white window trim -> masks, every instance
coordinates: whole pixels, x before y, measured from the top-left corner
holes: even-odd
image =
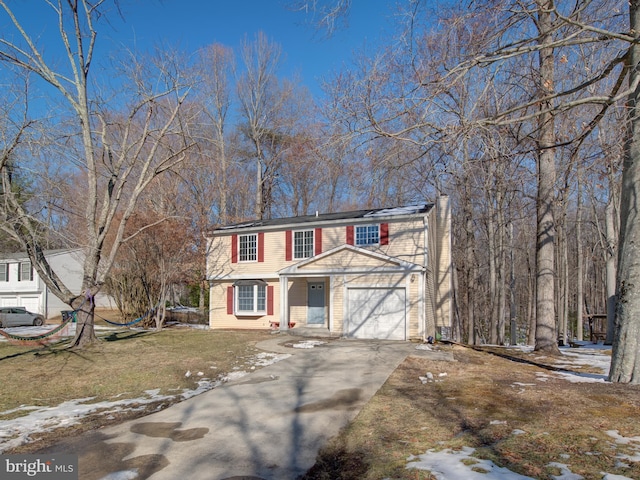
[[[373,246],[380,245],[380,235],[381,237],[380,228],[380,224],[367,224],[365,225],[356,225],[354,229],[354,245],[357,246]],[[358,243],[358,228],[366,228],[368,229],[370,227],[376,227],[378,231],[378,241],[375,243]]]
[[[237,316],[263,316],[267,314],[268,297],[268,290],[267,285],[257,283],[253,285],[243,285],[246,286],[253,286],[253,310],[239,310],[239,297],[240,285],[234,285],[234,314]],[[264,310],[258,310],[258,288],[262,286],[265,290]]]
[[[292,247],[292,251],[293,249],[292,255],[294,260],[301,260],[314,257],[316,238],[314,229],[307,229],[305,230],[298,230],[293,232]],[[296,256],[296,233],[305,233],[307,232],[311,232],[312,240],[311,251],[309,256]]]
[[[9,280],[9,264],[7,263],[0,263],[0,271],[3,271],[4,275],[4,280],[0,279],[0,281],[4,282],[8,282]]]
[[[18,281],[20,282],[33,281],[33,268],[30,261],[28,262],[21,262],[19,263],[18,272]],[[25,279],[23,273],[23,265],[27,265],[28,264],[29,266],[29,273],[28,278]]]
[[[254,263],[258,261],[259,254],[258,251],[259,246],[258,243],[258,234],[239,234],[238,237],[238,263]],[[242,260],[241,238],[243,237],[254,237],[255,241],[255,259],[248,259]]]

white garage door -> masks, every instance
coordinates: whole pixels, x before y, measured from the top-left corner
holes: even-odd
[[[1,303],[1,306],[5,307],[10,306],[16,306],[18,305],[18,301],[16,297],[3,297],[0,299]]]
[[[346,335],[353,338],[374,339],[406,340],[406,293],[404,288],[348,288],[348,304],[346,328]]]
[[[20,305],[24,307],[29,311],[35,313],[41,313],[40,306],[39,297],[30,297],[24,296],[26,297],[21,297]]]

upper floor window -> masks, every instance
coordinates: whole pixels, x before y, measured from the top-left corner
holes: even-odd
[[[19,265],[19,276],[18,281],[32,281],[33,279],[33,270],[30,262],[21,262]]]
[[[307,230],[305,231],[298,231],[294,232],[294,259],[303,259],[312,257],[314,252],[314,230]]]
[[[374,225],[356,226],[355,231],[355,244],[359,246],[368,245],[376,245],[380,243],[380,232],[379,225]]]
[[[4,264],[0,264],[0,282],[8,282],[9,280],[9,265],[5,263]]]
[[[346,243],[350,245],[364,246],[375,245],[389,245],[389,223],[381,223],[379,224],[362,225],[354,226],[349,224],[346,228]]]
[[[239,235],[239,260],[242,262],[257,261],[257,234],[249,234],[247,235]]]

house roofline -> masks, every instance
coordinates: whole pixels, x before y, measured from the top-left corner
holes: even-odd
[[[313,273],[317,274],[323,271],[329,273],[343,273],[347,272],[362,273],[374,273],[407,271],[424,271],[424,267],[420,265],[402,260],[396,257],[392,257],[382,253],[373,251],[347,244],[343,244],[326,251],[319,255],[308,258],[292,265],[286,267],[278,271],[279,275],[284,276],[293,276],[297,275],[302,276],[306,273]],[[347,267],[336,269],[320,269],[316,270],[312,269],[304,271],[297,271],[302,267],[316,262],[344,250],[348,250],[355,254],[372,257],[385,262],[396,263],[396,267],[387,266],[365,267],[367,268],[345,266]]]
[[[9,253],[5,254],[0,252],[0,262],[5,262],[9,260],[15,261],[24,260],[29,260],[28,254],[25,252],[18,252],[14,253]],[[72,249],[59,249],[43,250],[44,256],[46,257],[50,257],[67,253],[71,253],[83,250],[80,248],[74,248]]]
[[[422,218],[435,207],[435,203],[420,203],[413,205],[361,210],[283,218],[262,220],[251,220],[234,224],[217,227],[206,233],[207,237],[235,234],[241,232],[265,231],[320,227],[329,225],[334,226],[356,224],[378,223],[411,218]]]

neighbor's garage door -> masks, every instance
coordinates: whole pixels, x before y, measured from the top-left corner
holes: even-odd
[[[346,328],[346,335],[353,338],[374,339],[406,340],[406,293],[404,288],[348,288],[348,304]]]
[[[20,302],[21,306],[25,307],[29,311],[35,313],[40,313],[40,302],[38,297],[30,297],[24,296],[26,297],[21,297]]]
[[[17,301],[18,301],[16,297],[1,297],[0,300],[0,306],[6,307],[9,306],[17,306]]]

